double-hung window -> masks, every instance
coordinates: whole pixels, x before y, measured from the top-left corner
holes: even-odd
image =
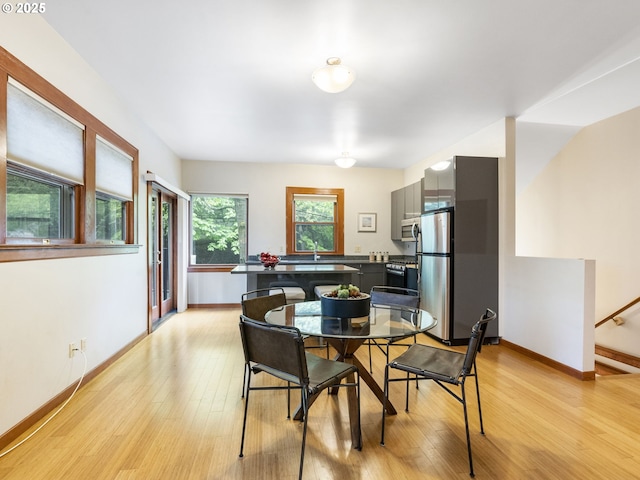
[[[344,253],[343,227],[344,193],[342,189],[327,189],[296,187],[287,187],[286,195],[287,199],[286,209],[287,223],[287,254],[307,254],[315,252],[340,255]]]

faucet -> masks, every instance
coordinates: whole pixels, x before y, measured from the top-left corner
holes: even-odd
[[[314,262],[316,262],[319,260],[320,256],[321,255],[318,255],[318,241],[314,242],[314,258],[313,256]]]

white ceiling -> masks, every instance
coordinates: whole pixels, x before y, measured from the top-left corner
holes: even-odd
[[[640,1],[634,0],[193,0],[186,2],[152,0],[55,0],[43,16],[122,97],[175,153],[184,159],[250,162],[274,162],[333,165],[333,160],[346,150],[359,161],[357,166],[404,168],[509,115],[531,122],[581,126],[640,105]],[[349,90],[338,94],[323,93],[311,81],[311,73],[334,55],[356,72],[356,80]]]

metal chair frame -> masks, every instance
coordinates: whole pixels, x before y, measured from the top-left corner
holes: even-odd
[[[383,286],[373,286],[370,291],[371,299],[371,305],[397,305],[418,309],[420,302],[420,292],[417,290],[399,287]],[[408,336],[403,338],[385,339],[385,348],[377,341],[373,339],[367,341],[369,352],[369,370],[372,374],[372,362],[371,347],[375,346],[385,355],[386,363],[389,361],[389,346],[403,346],[408,348],[412,344],[400,343]],[[413,333],[413,343],[416,344],[416,335]]]
[[[496,313],[488,308],[472,328],[470,339],[466,352],[462,353],[435,347],[419,344],[412,345],[407,351],[387,364],[385,368],[384,391],[384,403],[382,411],[381,445],[384,446],[385,424],[385,409],[389,393],[389,383],[401,381],[406,382],[406,405],[405,409],[408,413],[408,385],[410,381],[432,380],[446,391],[463,406],[470,475],[474,478],[473,464],[465,387],[466,377],[473,377],[475,381],[475,387],[477,399],[481,434],[485,435],[483,423],[476,363],[477,353],[481,351],[488,323],[496,318]],[[389,378],[389,369],[395,369],[407,373],[407,377],[397,378]],[[460,387],[460,395],[452,390],[448,385]],[[415,374],[416,378],[408,378],[408,374]]]
[[[243,457],[250,392],[256,390],[275,390],[287,388],[283,386],[251,386],[252,373],[264,372],[295,386],[301,393],[303,431],[298,479],[302,479],[309,408],[319,393],[326,389],[338,387],[356,388],[357,404],[357,431],[358,443],[355,447],[360,451],[362,444],[360,417],[360,377],[356,366],[338,361],[330,360],[305,352],[303,337],[297,328],[277,326],[253,320],[241,314],[239,323],[248,374],[241,443],[239,456]],[[355,376],[355,381],[341,382],[350,376]]]

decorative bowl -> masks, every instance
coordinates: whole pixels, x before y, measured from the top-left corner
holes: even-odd
[[[267,252],[261,252],[259,256],[259,258],[261,262],[265,268],[273,268],[280,262],[280,258]]]
[[[323,316],[328,316],[340,318],[356,318],[369,316],[370,310],[370,295],[365,293],[360,293],[358,297],[341,298],[330,296],[324,293],[321,297],[321,311]]]

